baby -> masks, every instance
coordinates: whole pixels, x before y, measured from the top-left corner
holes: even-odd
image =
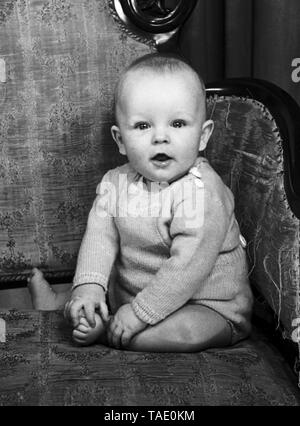
[[[57,309],[65,305],[65,315],[73,324],[73,338],[78,344],[85,345],[98,341],[116,348],[140,351],[192,352],[214,347],[221,347],[233,344],[249,335],[252,297],[247,275],[247,265],[244,241],[235,218],[233,194],[200,153],[205,149],[213,130],[213,122],[206,119],[206,104],[204,84],[196,72],[183,59],[165,54],[151,54],[138,59],[126,69],[117,86],[115,96],[116,124],[112,126],[111,132],[121,154],[127,156],[128,163],[107,172],[97,188],[97,196],[89,215],[85,234],[80,248],[75,276],[71,293],[55,294],[39,271],[35,269],[29,284],[34,306],[39,309]]]

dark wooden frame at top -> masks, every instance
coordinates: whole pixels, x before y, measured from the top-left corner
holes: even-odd
[[[165,33],[170,32],[180,27],[190,14],[194,8],[198,0],[178,0],[178,3],[174,9],[165,14],[158,14],[155,16],[148,13],[143,13],[143,11],[138,4],[138,0],[119,0],[124,12],[128,18],[130,22],[143,31],[150,33]],[[161,0],[156,2],[160,4]]]

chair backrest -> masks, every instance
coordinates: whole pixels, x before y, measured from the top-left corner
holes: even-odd
[[[277,325],[283,327],[284,336],[292,340],[294,330],[300,322],[300,282],[299,257],[300,179],[299,175],[300,159],[300,109],[289,95],[274,85],[261,80],[234,79],[208,85],[208,114],[215,122],[215,130],[206,151],[207,156],[213,166],[233,192],[235,196],[237,218],[248,244],[248,251],[250,263],[250,277],[253,284],[264,297],[276,315]]]
[[[95,188],[106,171],[124,161],[119,154],[110,134],[110,127],[113,122],[113,94],[115,84],[122,70],[135,58],[153,51],[171,39],[191,11],[196,0],[187,3],[180,1],[178,6],[167,10],[163,5],[151,1],[115,0],[23,0],[19,1],[0,2],[0,38],[1,42],[0,59],[0,288],[24,284],[32,267],[37,266],[43,269],[48,279],[65,280],[72,278],[88,212],[95,194]],[[139,28],[139,18],[144,24]],[[135,23],[131,22],[134,12]]]

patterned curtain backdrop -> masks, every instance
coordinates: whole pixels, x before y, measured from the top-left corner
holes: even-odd
[[[113,121],[112,108],[112,95],[116,81],[122,69],[136,57],[152,51],[153,47],[133,38],[123,31],[112,12],[112,0],[11,0],[0,2],[0,211],[0,282],[24,278],[34,264],[58,275],[74,269],[78,250],[97,184],[105,172],[122,161],[110,135],[110,127]]]
[[[300,4],[299,0],[198,0],[196,8],[186,24],[182,33],[181,49],[191,60],[196,69],[202,74],[205,81],[210,82],[227,77],[251,77],[263,79],[273,82],[291,94],[300,105],[300,59],[292,64],[295,59],[300,58]],[[293,71],[297,78],[292,78]]]

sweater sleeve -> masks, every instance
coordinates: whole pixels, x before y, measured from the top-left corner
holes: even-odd
[[[233,212],[233,200],[228,197],[221,197],[202,185],[194,185],[198,202],[197,208],[193,209],[194,216],[186,213],[191,211],[191,196],[180,197],[174,205],[173,219],[170,224],[170,234],[172,241],[170,249],[170,256],[161,266],[151,283],[138,294],[132,302],[133,310],[140,319],[149,324],[154,325],[184,305],[193,295],[212,270],[224,242]]]
[[[105,174],[96,191],[97,195],[89,214],[86,229],[79,252],[78,257],[76,270],[73,282],[73,288],[84,283],[99,283],[106,291],[112,267],[118,252],[119,242],[119,236],[114,219],[116,207],[116,188],[113,181],[113,171],[110,171]]]

